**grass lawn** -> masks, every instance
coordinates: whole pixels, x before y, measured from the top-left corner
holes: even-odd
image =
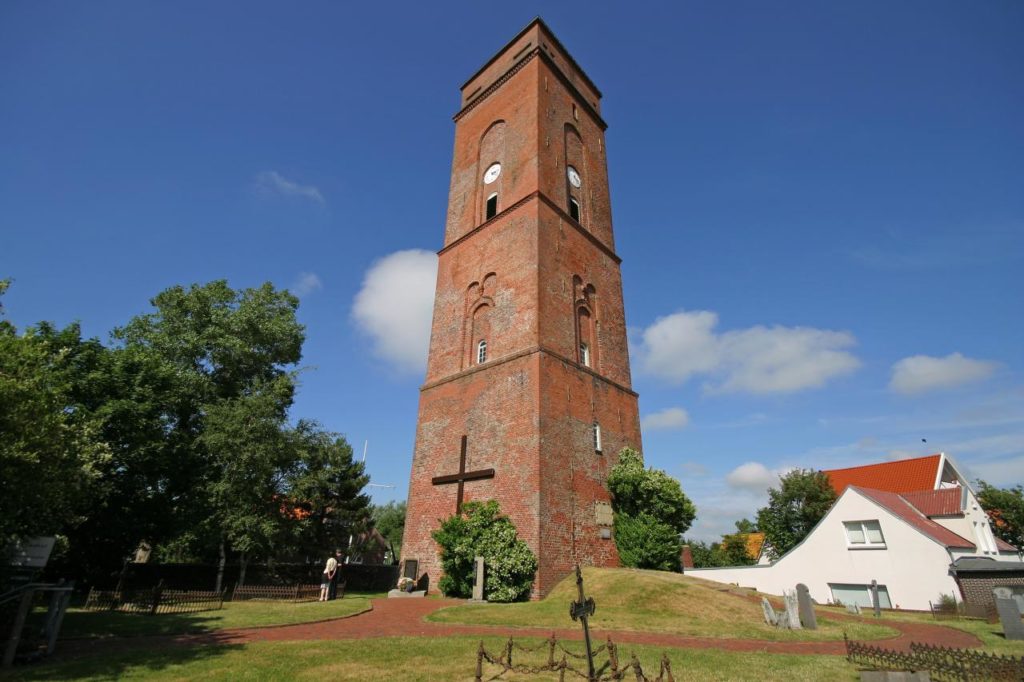
[[[62,625],[60,638],[155,635],[206,632],[223,629],[295,624],[348,616],[369,610],[371,595],[349,594],[342,599],[326,602],[312,602],[292,603],[269,601],[224,602],[224,609],[186,614],[162,614],[154,615],[99,611],[86,611],[80,608],[69,608]],[[41,611],[36,617],[43,618]]]
[[[361,640],[256,643],[233,646],[183,647],[99,655],[74,661],[15,669],[13,680],[181,680],[192,679],[215,680],[402,680],[432,682],[440,680],[473,680],[479,638],[453,637],[449,638],[392,638]],[[676,679],[717,680],[784,680],[788,682],[857,679],[856,668],[839,656],[805,656],[624,646],[620,648],[620,663],[628,663],[630,654],[635,652],[649,677],[657,675],[662,650],[668,653]],[[515,655],[514,660],[529,665],[543,665],[547,654]],[[487,649],[495,654],[500,653],[504,638],[484,638]],[[500,678],[504,680],[557,680],[557,675],[527,677],[511,674]],[[568,649],[581,653],[582,642],[568,642]],[[493,666],[485,666],[485,679],[501,670]],[[535,646],[540,640],[516,640],[525,646]]]
[[[590,623],[597,629],[647,631],[699,636],[789,641],[804,640],[842,640],[844,629],[851,638],[861,640],[877,639],[897,635],[896,630],[871,622],[851,622],[830,618],[827,612],[819,611],[818,630],[782,630],[766,625],[760,604],[740,596],[750,591],[672,573],[626,569],[584,569],[584,584],[587,595],[594,597],[598,608]],[[541,602],[512,604],[463,605],[440,610],[430,615],[429,620],[448,623],[507,625],[529,627],[566,627],[571,624],[567,616],[569,603],[577,598],[574,576],[564,580]]]

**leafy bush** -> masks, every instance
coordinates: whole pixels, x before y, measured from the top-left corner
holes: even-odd
[[[491,500],[486,502],[468,502],[463,505],[462,513],[448,518],[433,535],[440,548],[441,563],[445,574],[439,582],[439,588],[448,597],[471,597],[474,577],[474,558],[481,555],[485,562],[485,597],[492,602],[509,602],[527,599],[537,568],[536,557],[522,540],[518,539],[515,526],[507,516],[501,515],[498,502]]]
[[[696,508],[683,492],[679,483],[663,471],[645,468],[640,452],[625,447],[619,454],[618,461],[609,474],[608,485],[612,498],[616,547],[623,566],[661,570],[680,571],[680,535],[690,527],[696,515]]]

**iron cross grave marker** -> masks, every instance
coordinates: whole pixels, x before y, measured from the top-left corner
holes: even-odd
[[[464,495],[464,483],[467,481],[493,478],[496,471],[492,468],[470,471],[466,471],[467,440],[467,436],[463,435],[461,439],[461,447],[459,471],[454,474],[432,477],[432,485],[441,485],[457,483],[457,499],[455,512],[457,516],[461,511]]]

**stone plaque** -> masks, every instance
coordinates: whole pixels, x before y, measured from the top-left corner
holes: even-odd
[[[485,563],[483,557],[477,556],[475,559],[475,575],[472,596],[472,600],[480,602],[484,601],[484,579]]]
[[[406,559],[403,565],[402,576],[415,580],[416,580],[418,572],[418,561],[414,559]]]
[[[813,630],[817,628],[816,621],[816,617],[813,606],[813,602],[809,594],[809,590],[805,584],[800,583],[796,587],[798,602],[800,620],[804,628]]]
[[[769,601],[766,597],[762,597],[761,603],[766,624],[773,626],[778,626],[778,617]]]
[[[1003,627],[1004,635],[1007,640],[1024,640],[1024,623],[1021,618],[1021,614],[1014,599],[995,598],[996,609]]]
[[[796,592],[784,592],[784,597],[786,610],[783,617],[784,621],[784,627],[791,629],[801,629],[801,625],[799,611],[798,598]]]
[[[606,502],[597,502],[595,505],[595,516],[596,524],[600,526],[613,526],[613,514],[611,505]]]

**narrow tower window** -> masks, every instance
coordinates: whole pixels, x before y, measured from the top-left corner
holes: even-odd
[[[569,202],[569,211],[570,215],[575,221],[580,222],[580,209],[579,204],[576,199],[570,197]]]
[[[477,345],[477,363],[482,364],[486,361],[487,349],[487,343],[485,339],[481,339]]]
[[[579,351],[580,363],[588,367],[590,366],[590,352],[587,343],[581,341]]]
[[[599,453],[602,451],[601,430],[599,423],[595,421],[593,425],[593,435],[594,447],[595,451]]]
[[[493,193],[488,197],[486,205],[486,212],[485,219],[488,220],[494,217],[497,212],[497,205],[498,197],[497,193]]]

